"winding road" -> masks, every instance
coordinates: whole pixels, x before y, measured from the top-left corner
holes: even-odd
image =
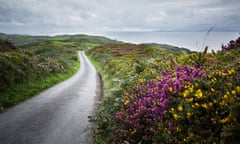
[[[24,102],[0,114],[0,144],[86,144],[90,142],[88,136],[91,129],[91,125],[88,121],[88,116],[93,114],[94,108],[94,102],[97,94],[99,82],[97,79],[97,72],[86,56],[84,52],[79,52],[81,67],[79,71],[71,78],[53,87],[46,90]]]

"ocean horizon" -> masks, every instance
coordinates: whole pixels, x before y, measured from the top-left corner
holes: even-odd
[[[222,43],[224,45],[226,45],[230,40],[234,40],[236,39],[240,36],[240,32],[208,32],[210,33],[204,32],[162,32],[158,31],[146,32],[141,32],[135,31],[137,32],[108,32],[104,33],[104,36],[106,36],[112,39],[118,40],[120,41],[139,44],[142,43],[155,43],[171,45],[183,48],[191,49],[189,50],[194,51],[203,51],[206,46],[210,47],[209,48],[209,52],[212,50],[216,51],[221,50]]]

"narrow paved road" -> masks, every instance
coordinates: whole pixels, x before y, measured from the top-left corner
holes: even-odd
[[[85,144],[89,142],[87,136],[90,130],[91,126],[88,121],[88,116],[92,115],[94,104],[94,99],[96,95],[97,85],[96,80],[97,75],[95,69],[86,56],[83,52],[79,52],[80,59],[81,63],[81,67],[79,71],[72,77],[66,81],[59,84],[12,108],[1,114],[0,115],[0,144]]]

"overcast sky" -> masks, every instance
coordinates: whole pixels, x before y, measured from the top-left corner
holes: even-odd
[[[99,33],[107,31],[150,31],[155,30],[164,31],[173,30],[180,31],[184,30],[191,31],[208,30],[211,26],[215,26],[214,31],[240,31],[240,0],[0,0],[0,32],[24,34],[40,34],[75,33]]]

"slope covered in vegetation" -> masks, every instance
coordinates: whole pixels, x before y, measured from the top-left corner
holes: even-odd
[[[135,45],[129,44],[100,46],[90,50],[89,54],[96,65],[101,69],[105,81],[103,101],[96,116],[90,119],[96,124],[96,130],[94,136],[94,143],[139,143],[143,144],[152,143],[238,143],[240,130],[240,119],[239,115],[240,111],[240,46],[240,37],[223,47],[222,51],[207,53],[207,48],[202,52],[195,52],[189,53],[178,51],[171,51],[144,45]]]
[[[51,37],[47,36],[36,36],[14,35],[0,34],[0,102],[0,111],[6,108],[16,104],[41,91],[42,90],[70,77],[74,72],[76,72],[79,66],[77,51],[89,49],[95,46],[108,43],[119,43],[117,42],[103,37],[83,35],[67,35]]]

